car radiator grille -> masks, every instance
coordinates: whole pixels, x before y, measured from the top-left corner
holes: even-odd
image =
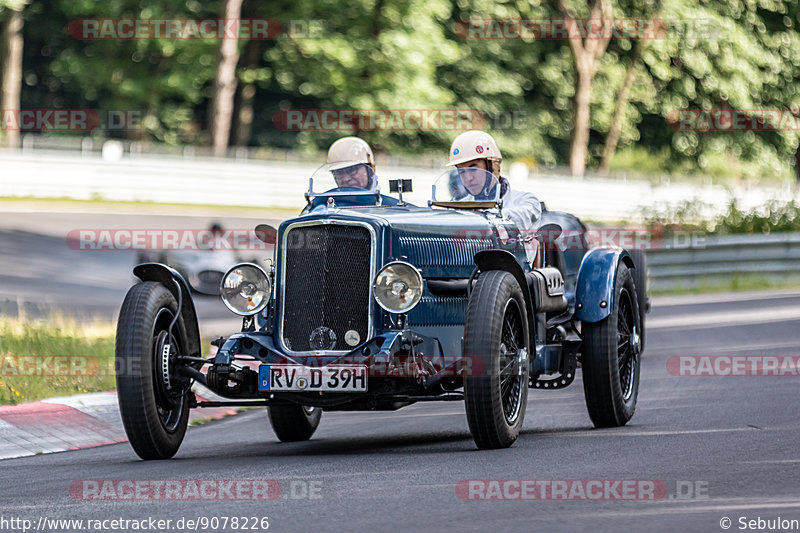
[[[367,341],[369,333],[370,291],[373,275],[371,268],[371,255],[372,243],[370,231],[363,226],[324,224],[291,228],[287,234],[284,252],[286,256],[284,272],[282,337],[284,345],[291,351],[304,352],[315,350],[351,350],[355,345]]]

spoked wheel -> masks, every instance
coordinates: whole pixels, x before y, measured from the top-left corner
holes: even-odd
[[[134,451],[143,459],[165,459],[174,456],[183,440],[188,424],[191,380],[178,374],[176,357],[184,352],[186,335],[184,323],[180,315],[172,331],[172,335],[168,334],[170,324],[179,311],[174,297],[162,284],[155,282],[141,282],[130,289],[121,308],[116,337],[116,373],[118,397],[124,428]]]
[[[613,312],[601,322],[583,324],[583,349],[582,358],[584,393],[590,417],[596,427],[612,427],[625,425],[634,413],[638,396],[641,346],[640,329],[641,318],[634,283],[629,269],[621,262],[618,268]]]
[[[629,251],[631,257],[634,265],[633,277],[637,298],[638,308],[640,316],[640,326],[639,333],[641,348],[642,353],[645,347],[646,328],[645,327],[645,315],[649,312],[650,304],[647,292],[647,258],[644,250],[635,249]]]
[[[528,383],[528,320],[523,294],[514,276],[506,271],[489,271],[479,277],[469,301],[465,329],[464,356],[482,359],[482,364],[470,366],[485,369],[481,375],[464,377],[464,389],[467,418],[473,438],[480,449],[502,448],[510,446],[516,440],[523,423],[527,403]]]
[[[295,442],[309,440],[319,425],[322,413],[322,409],[317,407],[298,405],[276,405],[267,407],[270,422],[273,429],[280,441],[285,442]]]
[[[638,366],[638,351],[635,347],[636,324],[633,313],[632,297],[623,286],[621,297],[619,301],[619,307],[617,330],[617,347],[618,369],[623,401],[628,401],[633,393],[635,378],[634,374]]]
[[[525,342],[522,336],[521,312],[515,299],[508,299],[504,313],[502,335],[502,342],[500,348],[500,390],[505,420],[510,426],[515,424],[517,419],[520,415],[523,400],[522,396],[524,371]]]

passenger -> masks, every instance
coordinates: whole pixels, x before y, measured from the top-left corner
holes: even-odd
[[[532,238],[542,211],[540,201],[531,193],[512,190],[507,179],[501,176],[500,171],[502,155],[493,137],[485,132],[474,130],[462,133],[452,143],[449,156],[449,164],[457,167],[463,185],[470,195],[461,200],[494,200],[497,196],[497,186],[500,192],[499,197],[503,202],[502,213],[510,218],[515,224],[523,237]],[[531,264],[534,264],[535,251],[526,248]],[[479,171],[471,172],[465,169],[475,169]]]

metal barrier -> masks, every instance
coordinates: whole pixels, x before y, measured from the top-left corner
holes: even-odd
[[[651,290],[668,290],[678,288],[694,288],[731,285],[735,278],[750,278],[754,280],[760,276],[768,277],[764,283],[800,278],[800,233],[782,233],[776,234],[714,236],[695,237],[684,246],[673,246],[647,252]]]

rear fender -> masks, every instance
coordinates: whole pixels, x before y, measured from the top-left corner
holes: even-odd
[[[630,268],[634,268],[633,261],[628,252],[622,249],[608,248],[599,248],[591,250],[585,254],[580,266],[577,278],[576,297],[576,308],[575,317],[582,322],[598,322],[609,316],[615,307],[615,289],[618,266],[621,261]]]
[[[202,352],[199,331],[198,320],[188,284],[178,271],[166,265],[158,263],[143,263],[134,267],[133,272],[140,280],[161,282],[172,294],[178,302],[179,298],[178,287],[175,282],[179,283],[182,294],[182,305],[180,312],[183,317],[187,335],[187,351],[189,356],[199,356]]]

